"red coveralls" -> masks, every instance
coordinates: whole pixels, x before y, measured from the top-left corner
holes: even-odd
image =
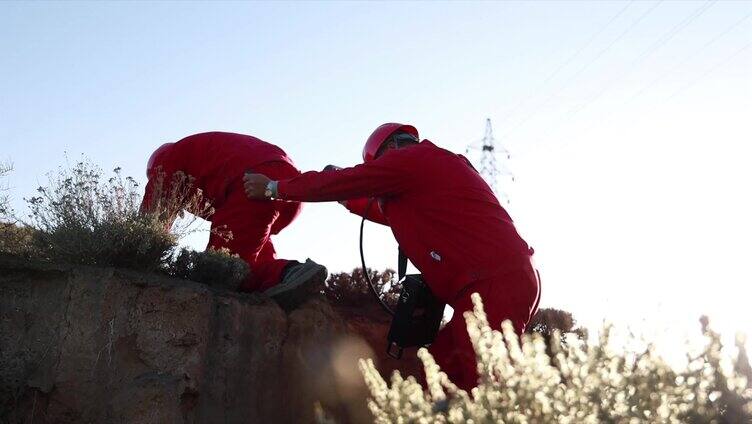
[[[379,197],[380,208],[372,206],[367,218],[390,227],[402,250],[421,273],[435,295],[454,309],[453,319],[439,334],[429,349],[440,366],[458,386],[468,390],[477,385],[476,358],[467,332],[463,313],[472,309],[471,294],[476,291],[481,295],[491,327],[498,329],[503,320],[511,319],[517,332],[521,334],[537,308],[539,296],[539,283],[531,261],[532,251],[517,232],[511,219],[489,187],[463,156],[454,154],[425,140],[415,146],[388,151],[373,161],[337,171],[311,172],[278,183],[278,197],[300,201],[327,201],[348,200],[347,206],[352,212],[362,215],[368,197]]]
[[[238,255],[249,264],[251,271],[247,280],[242,283],[239,289],[243,291],[262,291],[278,283],[282,272],[289,261],[277,258],[270,236],[278,233],[292,222],[300,212],[301,206],[300,202],[267,201],[249,200],[244,193],[242,179],[245,171],[251,170],[278,179],[292,178],[300,174],[289,157],[279,147],[248,135],[220,132],[208,132],[189,136],[175,143],[154,164],[155,169],[160,166],[165,175],[165,184],[169,183],[173,174],[179,170],[195,178],[194,187],[202,190],[203,197],[211,202],[215,213],[205,218],[212,222],[212,230],[225,228],[232,232],[232,240],[226,241],[212,231],[207,248],[226,248]],[[151,205],[155,182],[150,175],[142,205],[142,211]]]

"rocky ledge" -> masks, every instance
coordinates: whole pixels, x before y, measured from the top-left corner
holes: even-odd
[[[370,422],[365,402],[367,392],[357,368],[357,359],[382,351],[387,321],[357,317],[354,311],[339,312],[323,299],[313,299],[288,314],[264,296],[219,291],[198,283],[120,269],[41,265],[5,257],[0,258],[0,422],[47,423],[101,422],[118,423],[297,423],[314,421],[314,404],[318,402],[343,422]],[[410,370],[417,369],[414,357],[401,363]],[[397,365],[381,360],[387,371]]]

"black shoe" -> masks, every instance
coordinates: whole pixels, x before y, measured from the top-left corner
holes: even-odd
[[[312,295],[321,291],[328,276],[328,271],[324,266],[307,259],[305,263],[301,263],[290,265],[285,271],[280,282],[276,285],[264,291],[264,294],[272,298],[281,306],[286,309],[292,309],[296,307]]]

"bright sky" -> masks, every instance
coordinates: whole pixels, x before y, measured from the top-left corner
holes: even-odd
[[[552,2],[328,2],[262,3],[32,2],[0,3],[0,154],[16,165],[10,181],[18,210],[48,172],[64,162],[64,151],[75,159],[81,152],[105,168],[117,166],[143,181],[145,162],[155,147],[197,132],[220,130],[252,134],[283,147],[303,170],[359,163],[363,141],[377,125],[389,121],[413,123],[425,138],[458,153],[483,136],[485,117],[492,118],[497,139],[511,152],[515,183],[503,182],[512,199],[511,212],[526,240],[535,247],[543,278],[543,306],[568,309],[584,324],[597,326],[603,318],[659,332],[695,331],[698,314],[707,313],[725,332],[752,331],[748,302],[752,299],[752,204],[748,187],[752,181],[752,1],[648,1]],[[299,259],[310,257],[336,271],[358,267],[358,220],[336,204],[310,204],[296,222],[275,240],[281,256]],[[389,232],[373,224],[367,228],[369,266],[396,266],[395,245]],[[185,241],[202,249],[208,234]]]

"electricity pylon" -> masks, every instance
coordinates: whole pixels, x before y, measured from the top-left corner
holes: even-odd
[[[487,117],[484,137],[479,142],[473,143],[468,146],[467,153],[471,150],[480,150],[479,167],[480,174],[496,194],[500,201],[505,204],[510,204],[510,199],[505,185],[499,188],[498,181],[499,177],[505,180],[514,181],[514,176],[508,166],[511,156],[510,152],[501,144],[497,144],[493,134],[491,119]],[[501,158],[497,162],[497,155]]]

